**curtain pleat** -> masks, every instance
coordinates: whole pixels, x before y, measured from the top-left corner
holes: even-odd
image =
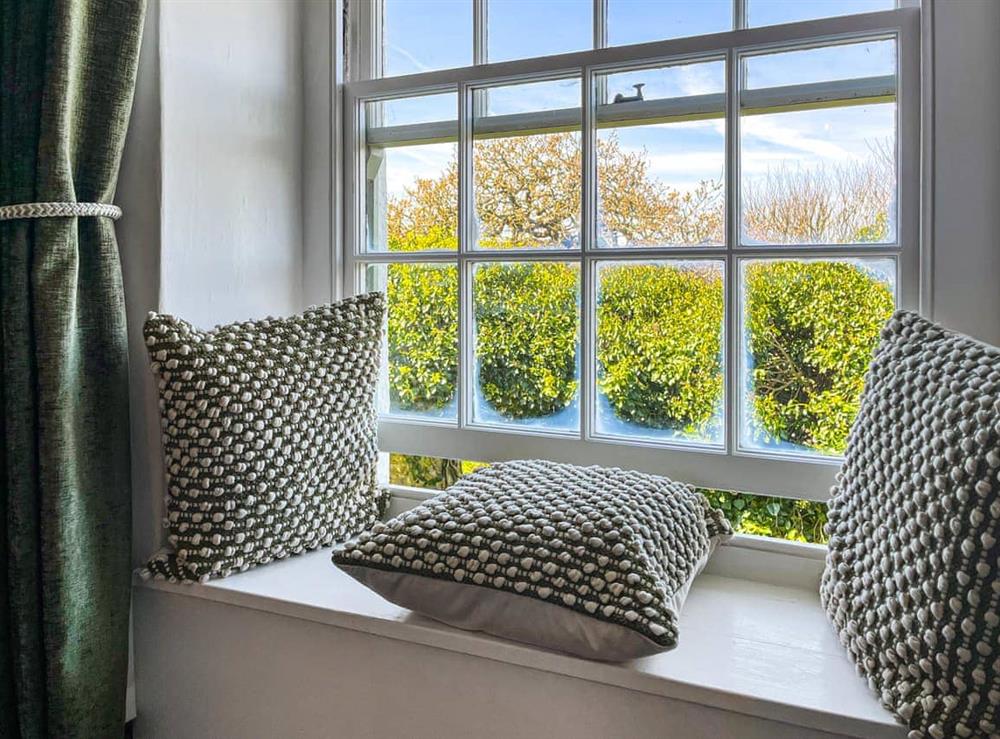
[[[130,494],[127,348],[123,286],[113,222],[102,217],[0,221],[0,403],[4,412],[0,450],[0,737],[110,737],[122,735],[126,683],[130,581]],[[0,204],[42,201],[113,202],[134,87],[145,3],[135,0],[0,0]]]

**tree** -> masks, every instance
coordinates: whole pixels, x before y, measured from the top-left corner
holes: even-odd
[[[743,227],[746,238],[755,243],[806,244],[875,243],[885,241],[889,235],[889,216],[894,200],[895,176],[894,155],[891,147],[886,141],[871,146],[871,156],[860,162],[844,162],[834,166],[800,167],[796,168],[783,166],[771,170],[758,180],[748,179],[742,194]]]
[[[580,222],[581,153],[579,133],[557,133],[476,140],[474,150],[474,186],[479,245],[491,248],[534,246],[556,247],[578,242]],[[650,176],[648,157],[643,153],[623,151],[614,134],[598,140],[597,151],[603,237],[614,243],[643,245],[723,243],[724,217],[721,182],[703,181],[691,192],[679,192]],[[403,195],[390,198],[387,208],[387,230],[390,251],[411,251],[435,245],[439,248],[457,247],[458,165],[454,158],[439,178],[417,178]]]

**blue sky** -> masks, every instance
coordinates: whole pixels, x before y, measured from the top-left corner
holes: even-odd
[[[895,140],[894,104],[750,116],[741,122],[742,170],[746,177],[757,177],[776,167],[810,167],[867,158],[872,144]],[[472,13],[470,0],[386,0],[386,73],[405,74],[472,63]],[[592,42],[591,17],[592,0],[489,0],[488,56],[492,62],[589,48]],[[646,151],[653,175],[672,187],[685,191],[705,179],[721,179],[724,159],[724,128],[722,119],[617,129],[618,142],[625,148]],[[751,58],[747,65],[747,87],[752,88],[890,74],[895,70],[893,43],[876,42]],[[730,0],[608,0],[609,44],[626,44],[730,29],[732,16]],[[630,93],[633,82],[646,82],[646,99],[718,92],[724,89],[722,64],[711,62],[609,75],[608,93]],[[751,26],[891,8],[895,0],[749,0],[748,12]],[[580,104],[580,80],[566,80],[493,91],[489,107],[492,114],[543,110]],[[442,171],[455,150],[451,143],[389,150],[387,188],[396,196],[417,176],[434,176]],[[450,94],[392,103],[385,116],[390,124],[455,118],[456,97]]]

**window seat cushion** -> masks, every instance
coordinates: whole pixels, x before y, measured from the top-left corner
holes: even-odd
[[[843,736],[901,739],[906,733],[878,703],[845,655],[814,591],[705,574],[695,580],[680,618],[680,642],[674,651],[619,664],[593,662],[477,633],[456,629],[391,604],[331,565],[329,550],[320,550],[220,580],[191,585],[152,580],[139,583],[139,587],[257,610],[562,675],[776,721]]]

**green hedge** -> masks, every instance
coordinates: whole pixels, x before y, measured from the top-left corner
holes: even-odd
[[[387,266],[386,294],[390,308],[388,316],[388,359],[390,399],[394,408],[414,412],[432,412],[448,406],[454,400],[458,369],[457,333],[458,329],[458,272],[455,266],[397,264]]]
[[[759,440],[766,442],[780,440],[827,453],[841,453],[845,447],[850,427],[857,412],[865,374],[882,327],[895,308],[891,287],[868,270],[850,262],[793,261],[764,261],[748,264],[745,274],[746,326],[752,372],[751,394]]]
[[[519,419],[544,417],[559,412],[572,402],[577,392],[577,363],[579,320],[579,268],[561,263],[506,263],[478,267],[474,274],[474,313],[480,390],[486,401],[496,410],[508,418]]]
[[[618,264],[602,269],[597,311],[598,331],[596,352],[599,365],[599,387],[620,419],[648,428],[677,430],[703,435],[716,420],[722,389],[721,351],[723,308],[723,289],[721,268],[695,264],[678,268],[653,264]]]
[[[893,310],[892,290],[878,276],[850,262],[760,261],[745,266],[745,306],[751,400],[754,412],[753,432],[761,443],[782,441],[825,452],[841,452],[856,411],[866,369],[881,327]],[[720,269],[694,264],[675,266],[618,263],[604,268],[597,308],[599,385],[619,419],[644,427],[704,434],[716,421],[722,391],[721,340],[723,289]],[[506,263],[479,267],[473,280],[480,390],[495,410],[509,418],[543,417],[564,409],[577,395],[579,273],[577,267],[561,263]],[[390,390],[394,404],[402,410],[433,411],[452,403],[457,375],[457,273],[454,267],[395,265],[388,269]]]

